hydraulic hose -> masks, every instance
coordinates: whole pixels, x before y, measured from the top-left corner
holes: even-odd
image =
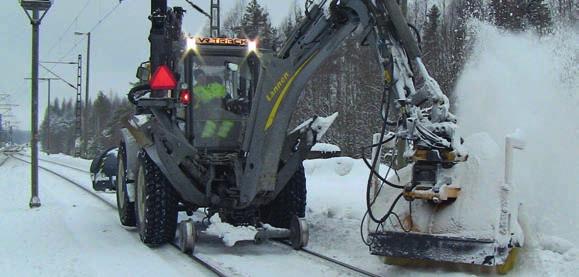
[[[150,86],[147,82],[147,84],[139,85],[136,86],[131,89],[128,94],[128,99],[132,104],[137,105],[137,103],[135,95],[138,92],[143,91],[150,90]]]
[[[364,159],[363,159],[366,164],[370,168],[371,172],[368,178],[366,194],[366,203],[368,215],[374,223],[381,223],[385,221],[391,213],[392,207],[389,212],[379,219],[375,216],[372,210],[372,207],[374,203],[371,199],[371,195],[372,177],[376,176],[383,182],[395,188],[400,189],[404,187],[393,184],[384,178],[377,172],[375,170],[376,165],[379,161],[379,157],[380,151],[376,151],[371,165]],[[391,91],[388,92],[388,96],[384,97],[388,86],[386,86],[384,90],[383,99],[383,104],[385,97],[386,99],[386,110],[384,114],[383,124],[381,133],[379,141],[383,143],[388,124],[388,118],[390,111],[390,103],[392,96]],[[394,202],[394,206],[400,197]],[[389,138],[389,140],[394,138]]]

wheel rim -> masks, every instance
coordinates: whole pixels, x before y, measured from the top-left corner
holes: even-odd
[[[192,252],[194,248],[195,239],[195,229],[193,223],[190,221],[185,221],[180,223],[179,228],[179,246],[182,252],[186,253],[190,253]]]
[[[296,215],[292,220],[290,229],[291,233],[290,238],[291,243],[294,249],[300,249],[308,245],[309,239],[309,227],[305,219],[299,218]]]
[[[124,208],[125,204],[125,197],[126,199],[125,192],[125,174],[124,163],[123,158],[119,158],[118,166],[117,179],[116,181],[117,185],[117,198],[118,208],[119,210]]]
[[[136,200],[137,208],[137,212],[139,224],[139,228],[142,228],[143,224],[145,220],[145,188],[144,190],[145,184],[145,178],[144,169],[142,165],[139,168],[137,182],[136,184],[137,188],[137,195]]]

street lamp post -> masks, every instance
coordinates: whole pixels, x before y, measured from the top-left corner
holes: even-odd
[[[89,94],[89,84],[90,78],[89,80],[90,72],[90,56],[91,36],[90,32],[85,33],[79,32],[75,32],[75,35],[87,35],[87,52],[86,68],[85,91],[85,100],[84,117],[83,131],[82,133],[84,145],[83,148],[83,152],[86,156],[87,151],[88,137],[88,132],[87,128],[88,124],[88,116]]]
[[[53,0],[20,0],[20,3],[30,21],[32,28],[32,76],[31,85],[32,89],[31,112],[31,142],[32,146],[31,169],[31,198],[29,204],[29,208],[36,208],[41,206],[40,199],[38,195],[38,77],[39,55],[39,28],[42,20],[52,5]]]

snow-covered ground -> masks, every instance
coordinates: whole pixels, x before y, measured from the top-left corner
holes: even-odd
[[[200,275],[207,274],[206,270],[182,256],[169,247],[164,247],[152,252],[140,242],[138,236],[121,228],[116,217],[116,212],[77,188],[46,172],[40,171],[39,176],[41,181],[40,192],[42,208],[30,210],[28,204],[30,195],[29,166],[21,162],[10,158],[0,169],[0,187],[2,191],[2,201],[0,201],[0,250],[0,271],[2,276],[169,276]]]
[[[145,269],[137,271],[147,276],[162,274],[169,276],[195,273],[200,271],[191,261],[175,253],[174,249],[166,248],[152,250],[142,245],[134,232],[127,231],[118,225],[116,213],[87,194],[49,174],[41,172],[41,189],[42,209],[28,210],[28,164],[11,160],[0,168],[1,185],[5,195],[1,208],[4,217],[0,230],[6,239],[0,243],[6,254],[0,254],[0,271],[22,275],[32,274],[73,276],[81,274],[92,275],[103,275],[109,273],[114,276],[126,275],[142,263],[146,263]],[[383,265],[377,257],[369,255],[367,247],[361,242],[359,232],[360,219],[364,212],[364,185],[368,172],[361,161],[348,158],[335,158],[326,160],[312,160],[305,163],[308,186],[308,205],[307,216],[311,226],[311,240],[308,248],[360,267],[383,276],[432,276],[441,275],[468,276],[472,273],[464,273],[440,268],[412,269]],[[242,276],[269,276],[271,269],[261,269],[267,264],[271,266],[289,261],[296,266],[293,270],[308,272],[322,276],[333,276],[337,272],[327,273],[317,271],[295,257],[293,251],[284,250],[271,244],[257,246],[244,244],[229,248],[220,243],[200,243],[196,253],[218,264],[231,267]],[[512,276],[572,276],[579,271],[578,252],[576,245],[554,235],[545,236],[531,249],[525,250]],[[89,186],[88,175],[66,170],[59,166],[41,162],[43,166],[65,174],[73,180],[84,182]],[[56,160],[61,163],[75,166],[84,161],[70,157],[59,156]],[[103,194],[110,202],[114,202],[114,194]],[[106,270],[97,266],[107,262]],[[34,256],[27,253],[31,248],[35,252]],[[154,266],[155,270],[147,271],[148,266]],[[127,261],[125,254],[133,257]],[[41,159],[52,159],[41,155]],[[174,257],[170,262],[166,257]],[[257,255],[261,251],[267,254]]]

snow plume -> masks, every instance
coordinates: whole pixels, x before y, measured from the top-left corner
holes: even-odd
[[[456,89],[458,97],[457,107],[462,133],[465,137],[478,132],[487,132],[497,144],[504,148],[505,136],[520,128],[526,136],[527,148],[522,151],[515,150],[514,173],[515,192],[523,203],[529,227],[541,237],[556,236],[572,242],[575,246],[579,246],[579,143],[579,33],[577,28],[561,29],[545,37],[539,37],[532,33],[507,33],[482,23],[475,23],[473,28],[476,41],[473,48],[473,53],[459,79]],[[503,160],[496,162],[503,164]]]

